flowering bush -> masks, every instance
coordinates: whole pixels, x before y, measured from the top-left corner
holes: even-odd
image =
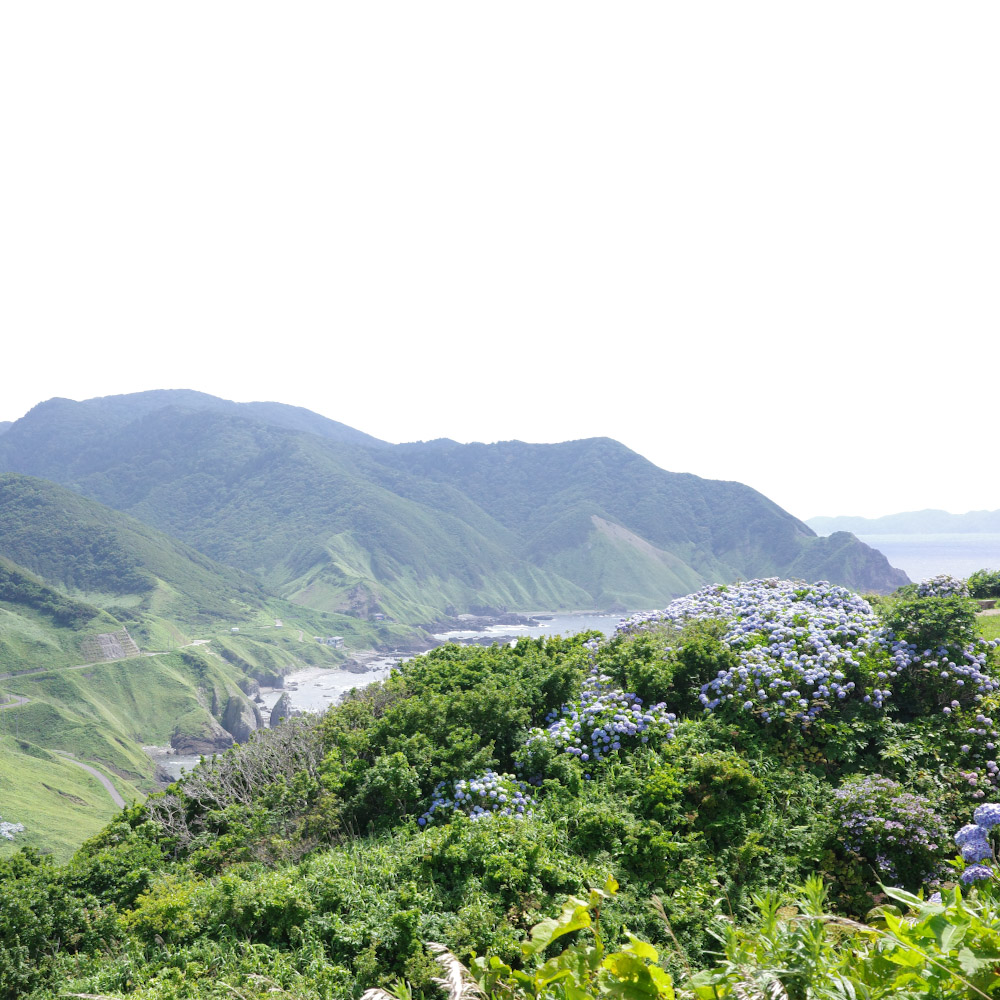
[[[934,873],[940,862],[948,837],[946,828],[925,797],[905,791],[899,782],[877,775],[849,777],[834,793],[834,813],[844,847],[867,860],[879,874],[882,881],[916,888]]]
[[[917,592],[920,597],[934,596],[938,597],[951,596],[969,597],[969,588],[966,582],[947,574],[941,574],[923,581],[918,585]]]
[[[679,632],[688,621],[717,620],[723,624],[722,644],[737,653],[738,661],[701,686],[700,701],[706,711],[751,714],[765,723],[793,719],[805,726],[832,706],[857,701],[882,710],[911,674],[920,673],[922,685],[918,693],[938,707],[952,701],[966,703],[1000,686],[987,670],[987,654],[996,644],[976,639],[959,646],[922,648],[883,623],[866,600],[844,588],[821,582],[810,585],[768,578],[731,587],[711,586],[675,601],[660,611],[633,616],[618,627],[620,635],[637,635],[648,631]]]
[[[653,734],[666,739],[673,739],[676,716],[667,712],[663,702],[645,709],[637,695],[624,692],[612,685],[606,675],[593,672],[583,684],[579,699],[550,715],[548,728],[534,728],[528,736],[528,751],[534,743],[544,742],[552,744],[557,750],[576,757],[582,762],[594,764],[624,749],[647,743]]]
[[[996,857],[993,843],[995,828],[1000,827],[1000,803],[985,803],[977,807],[973,815],[973,823],[964,825],[954,836],[954,840],[966,865],[960,876],[961,883],[968,885],[981,881],[992,880],[995,876]]]
[[[475,821],[494,815],[502,815],[523,818],[532,816],[533,799],[527,790],[527,785],[512,776],[488,770],[482,775],[471,780],[461,779],[451,782],[442,782],[435,789],[430,807],[418,820],[419,826],[426,826],[435,822],[446,823],[458,811]]]

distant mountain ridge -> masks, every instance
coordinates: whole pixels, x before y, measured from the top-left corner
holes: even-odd
[[[928,509],[920,511],[898,513],[875,518],[846,516],[809,518],[806,523],[818,534],[825,535],[835,531],[848,531],[858,535],[903,534],[996,533],[1000,533],[1000,510],[986,511],[973,511],[963,514],[952,514],[942,510]]]
[[[745,485],[664,471],[610,438],[545,445],[511,442],[463,445],[447,440],[394,446],[306,410],[277,403],[237,404],[188,390],[166,390],[82,401],[55,399],[38,405],[0,436],[0,469],[50,479],[172,535],[219,562],[251,572],[270,589],[306,607],[370,617],[383,613],[414,625],[465,611],[654,607],[705,584],[768,574],[829,580],[858,589],[889,591],[908,580],[880,554],[846,533],[818,539],[811,528]]]

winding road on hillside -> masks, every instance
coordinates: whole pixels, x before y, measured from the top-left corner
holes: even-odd
[[[83,664],[60,667],[43,667],[17,673],[0,674],[0,681],[48,673],[97,667],[107,664],[139,659],[141,657],[130,657],[125,659],[113,660],[100,660]],[[165,655],[165,652],[142,653],[142,657],[151,657]],[[197,645],[197,641],[188,645]]]
[[[89,765],[75,759],[72,755],[65,751],[56,750],[52,751],[64,758],[67,762],[75,764],[96,777],[104,787],[110,796],[115,805],[120,808],[125,806],[125,801],[118,791],[107,777],[95,768]]]

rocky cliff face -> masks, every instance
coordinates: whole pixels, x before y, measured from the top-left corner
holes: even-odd
[[[271,712],[269,722],[270,728],[276,728],[283,721],[300,714],[298,711],[291,706],[289,694],[285,691],[280,697]]]
[[[206,715],[205,720],[195,728],[177,726],[171,738],[171,745],[180,755],[210,755],[228,749],[234,742],[232,735],[223,728],[214,718]]]
[[[222,727],[231,735],[233,740],[238,743],[243,743],[247,741],[253,732],[264,727],[263,718],[258,708],[241,695],[234,694],[229,697],[222,718]]]

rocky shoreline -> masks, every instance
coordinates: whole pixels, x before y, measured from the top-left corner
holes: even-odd
[[[502,612],[495,614],[461,614],[420,626],[427,637],[393,647],[358,651],[332,668],[308,668],[280,677],[265,687],[250,677],[240,684],[241,692],[231,694],[225,703],[206,706],[204,718],[176,728],[167,748],[145,748],[157,764],[162,762],[157,758],[210,756],[249,739],[253,731],[279,725],[282,719],[291,718],[304,710],[293,706],[292,700],[301,685],[312,690],[314,704],[308,711],[321,711],[346,689],[346,677],[338,685],[318,684],[308,676],[309,671],[318,671],[325,675],[341,672],[358,676],[357,687],[366,684],[365,675],[384,676],[395,663],[421,654],[448,642],[448,633],[462,633],[458,641],[466,645],[489,645],[512,640],[524,634],[520,629],[550,623],[558,616],[545,613],[527,614]],[[509,634],[497,631],[505,626],[512,628]],[[306,680],[292,679],[303,674],[307,674]],[[163,780],[162,767],[156,776]]]

